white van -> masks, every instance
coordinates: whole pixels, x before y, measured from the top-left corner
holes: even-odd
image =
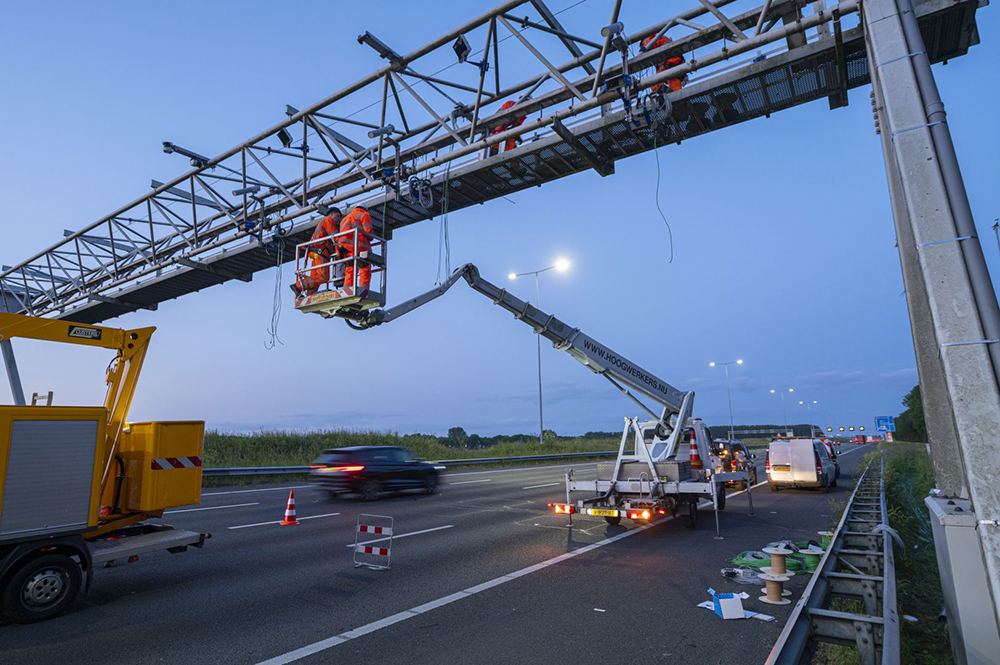
[[[781,487],[820,488],[823,493],[828,492],[829,487],[836,487],[837,482],[835,462],[830,458],[825,446],[821,441],[808,438],[795,438],[791,439],[772,440],[769,444],[765,468],[770,491],[778,491]]]

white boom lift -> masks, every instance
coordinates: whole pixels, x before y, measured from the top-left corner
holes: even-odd
[[[471,262],[459,268],[444,282],[432,290],[391,308],[337,312],[355,329],[365,329],[387,323],[443,295],[461,278],[472,288],[511,313],[593,372],[605,378],[651,416],[652,420],[626,418],[616,461],[597,463],[597,480],[572,481],[572,472],[567,473],[566,504],[550,504],[557,513],[571,515],[578,512],[604,517],[610,524],[618,524],[622,517],[638,521],[648,521],[667,514],[687,513],[691,528],[697,524],[697,506],[704,499],[712,500],[718,529],[717,511],[724,508],[726,482],[743,482],[750,496],[749,472],[744,468],[723,473],[716,457],[709,431],[699,418],[691,417],[695,392],[681,391],[583,333],[482,278],[477,268]],[[661,407],[659,415],[643,403],[637,395],[645,396]],[[571,502],[571,492],[590,493],[590,497]]]

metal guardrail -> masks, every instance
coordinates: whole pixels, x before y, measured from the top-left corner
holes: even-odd
[[[598,452],[571,453],[463,459],[434,461],[430,462],[447,467],[456,466],[466,466],[482,464],[498,464],[520,462],[603,457],[613,457],[617,455],[617,451],[602,451]],[[274,475],[297,474],[308,473],[312,467],[307,466],[245,467],[221,468],[203,468],[203,477]]]
[[[892,542],[896,535],[889,526],[883,479],[884,460],[869,464],[859,480],[826,551],[766,661],[767,665],[789,665],[809,662],[819,641],[857,647],[862,665],[898,665],[900,660],[899,625],[896,601],[895,571]],[[864,613],[831,610],[829,606],[834,597],[858,600],[863,603]]]

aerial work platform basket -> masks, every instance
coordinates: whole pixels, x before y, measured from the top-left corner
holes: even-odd
[[[297,283],[309,283],[315,288],[303,291],[295,298],[294,306],[297,310],[307,313],[316,313],[325,318],[343,316],[373,308],[385,306],[386,266],[386,240],[381,236],[358,229],[353,229],[298,244],[296,248],[295,278]],[[352,247],[358,247],[359,236],[365,236],[369,246],[368,250],[340,258],[335,252],[324,260],[327,246],[347,243]],[[364,269],[370,270],[370,282],[366,285],[360,280]],[[344,286],[344,275],[349,272],[353,275],[353,285]]]

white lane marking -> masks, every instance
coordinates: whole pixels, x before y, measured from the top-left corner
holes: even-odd
[[[478,480],[474,480],[455,482],[450,482],[446,484],[450,485],[460,485],[478,483],[491,482],[491,479],[482,479]]]
[[[635,535],[655,526],[673,520],[673,515],[662,519],[558,556],[486,582],[409,609],[349,631],[328,638],[261,662],[257,665],[284,665],[329,649],[352,639],[418,616],[423,613],[433,610],[567,560]]]
[[[279,524],[282,522],[280,521],[274,521],[268,522],[234,526],[227,527],[227,529],[231,530],[247,528],[261,526]],[[300,517],[296,518],[300,521],[340,515],[338,511],[337,513],[324,514],[320,515]]]
[[[251,503],[247,503],[218,506],[204,507],[175,510],[167,510],[164,514],[182,513],[200,511],[232,508],[261,505],[258,501]]]
[[[558,482],[553,482],[555,483],[550,483],[538,485],[524,487],[521,489],[526,490],[546,487],[557,486],[563,484]]]
[[[394,535],[391,538],[393,540],[406,537],[453,528],[455,525],[446,525],[413,532]],[[363,542],[359,542],[358,545],[367,545],[390,540],[390,537],[384,537],[377,539]],[[355,543],[351,543],[345,546],[351,548],[355,547]]]
[[[286,491],[293,489],[313,488],[315,486],[309,485],[304,486],[296,486],[273,488],[251,489],[244,490],[228,491],[208,493],[203,493],[201,497],[246,493],[256,492],[277,491],[281,490]]]
[[[564,469],[568,467],[587,466],[592,466],[596,464],[596,460],[589,462],[577,463],[558,465],[536,466],[527,466],[511,468],[479,471],[451,473],[446,473],[445,476],[457,476],[493,473],[528,472],[539,470]]]

